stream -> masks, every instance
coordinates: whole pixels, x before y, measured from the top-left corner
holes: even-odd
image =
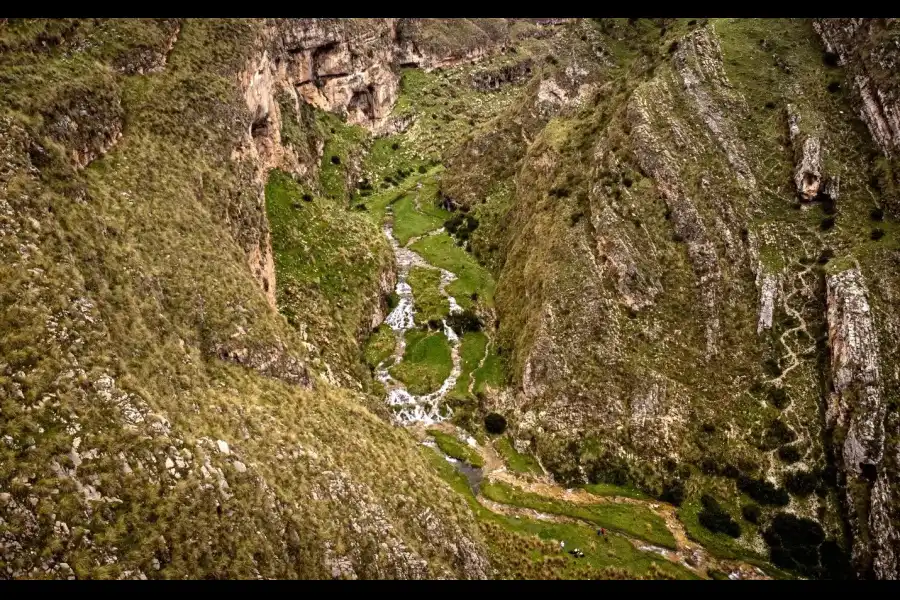
[[[417,396],[409,392],[404,384],[390,375],[389,368],[402,360],[406,347],[406,332],[416,328],[414,294],[407,280],[412,267],[420,267],[439,271],[441,276],[439,291],[448,300],[451,315],[463,311],[456,300],[447,290],[447,285],[456,279],[456,274],[430,264],[423,257],[409,249],[410,245],[425,236],[411,238],[404,247],[400,245],[393,232],[392,218],[383,226],[383,231],[391,244],[397,265],[398,278],[395,290],[400,300],[384,321],[394,332],[396,342],[393,355],[381,362],[376,368],[376,377],[387,389],[387,404],[394,409],[394,417],[397,422],[404,425],[420,422],[428,425],[442,421],[452,415],[450,407],[440,405],[441,401],[454,386],[461,373],[461,360],[459,351],[460,339],[448,325],[446,319],[442,320],[443,330],[451,346],[452,370],[437,391]],[[442,227],[424,235],[436,235],[445,232]],[[388,214],[392,216],[393,210],[388,206]]]

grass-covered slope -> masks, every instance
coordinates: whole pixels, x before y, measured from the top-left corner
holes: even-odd
[[[246,257],[266,237],[264,191],[250,161],[241,160],[234,151],[249,141],[250,122],[236,75],[261,50],[258,21],[182,21],[170,52],[171,30],[147,21],[10,21],[0,24],[0,232],[0,546],[0,572],[9,577],[326,577],[484,576],[490,570],[467,506],[428,468],[405,433],[373,417],[352,394],[317,381],[303,339],[303,310],[294,305],[294,326],[270,307]],[[333,290],[356,282],[348,272],[343,280],[331,273],[316,282],[309,268],[349,264],[340,249],[316,248],[315,259],[288,275],[318,303],[309,319],[337,308]],[[139,75],[116,66],[137,44],[153,46],[163,57],[154,72]],[[333,323],[335,343],[350,335],[351,323]],[[303,235],[320,236],[329,227],[323,220]],[[378,254],[355,265],[373,272]]]

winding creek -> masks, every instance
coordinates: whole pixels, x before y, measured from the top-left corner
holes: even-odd
[[[662,518],[675,540],[676,548],[662,548],[620,531],[610,530],[608,534],[625,538],[640,551],[656,554],[703,577],[707,577],[707,570],[714,568],[727,572],[730,579],[769,579],[762,569],[739,560],[716,559],[699,544],[690,540],[673,507],[658,502],[621,497],[598,497],[582,490],[564,489],[545,474],[523,478],[508,470],[503,460],[492,446],[478,444],[472,437],[460,437],[460,431],[449,423],[442,423],[452,416],[452,410],[442,402],[455,385],[462,372],[459,337],[443,318],[443,332],[451,346],[452,371],[436,391],[420,395],[411,394],[404,383],[391,375],[390,369],[402,361],[407,347],[406,333],[418,328],[415,318],[415,298],[409,279],[411,269],[419,267],[440,272],[439,293],[448,300],[450,314],[459,313],[463,310],[448,290],[448,285],[458,278],[456,274],[432,264],[410,248],[417,241],[432,235],[448,235],[443,227],[409,239],[405,245],[401,245],[394,233],[394,210],[388,205],[383,232],[391,244],[397,267],[397,282],[395,290],[399,298],[398,303],[383,321],[393,331],[395,342],[393,354],[376,365],[375,376],[386,388],[386,401],[393,410],[396,423],[410,428],[421,443],[435,450],[465,477],[477,501],[488,510],[511,517],[550,522],[581,524],[595,529],[596,523],[558,514],[552,514],[490,500],[481,493],[482,483],[498,480],[527,492],[547,498],[554,498],[576,505],[611,503],[643,505]],[[438,428],[464,441],[484,459],[485,465],[480,469],[448,455],[428,436],[426,429],[438,423]],[[483,365],[488,354],[489,342],[478,365]],[[473,389],[473,371],[469,376],[467,389]]]
[[[455,384],[461,373],[460,339],[447,322],[442,319],[443,331],[451,346],[452,370],[437,391],[417,396],[409,392],[404,384],[391,375],[389,369],[402,360],[406,347],[406,332],[416,328],[414,294],[407,280],[412,267],[421,267],[440,271],[440,293],[448,300],[451,315],[463,311],[454,297],[447,290],[447,286],[456,279],[456,274],[432,265],[408,247],[424,236],[411,238],[404,247],[400,245],[393,232],[393,210],[388,206],[389,219],[382,229],[391,244],[397,265],[398,278],[396,288],[399,302],[383,322],[393,330],[396,341],[393,355],[381,362],[376,368],[376,377],[386,388],[388,405],[394,408],[395,419],[401,424],[407,425],[419,422],[427,425],[440,422],[452,415],[452,410],[441,402]],[[444,228],[439,228],[424,235],[439,235],[444,233]]]

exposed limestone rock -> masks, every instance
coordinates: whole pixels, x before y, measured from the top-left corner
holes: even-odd
[[[628,106],[628,118],[632,128],[634,142],[638,160],[645,171],[653,176],[671,211],[677,234],[688,244],[688,252],[703,292],[703,308],[706,312],[707,336],[707,354],[712,355],[718,351],[718,322],[717,309],[721,275],[717,254],[706,227],[694,203],[680,188],[677,162],[665,145],[656,138],[651,96],[661,92],[658,81],[636,91]]]
[[[821,146],[818,137],[809,136],[804,139],[802,146],[801,157],[795,169],[794,182],[798,192],[803,199],[808,201],[813,199],[819,194],[822,177],[821,170]]]
[[[767,273],[761,276],[762,282],[760,289],[760,299],[759,316],[757,329],[757,333],[761,333],[765,329],[771,329],[774,310],[778,289],[778,276]],[[761,279],[758,275],[757,280]],[[759,273],[762,274],[762,268]]]
[[[485,91],[499,89],[502,85],[512,83],[512,84],[524,82],[531,76],[533,68],[533,61],[529,58],[516,63],[504,65],[498,69],[488,70],[480,70],[472,73],[472,86],[481,91]]]
[[[786,107],[788,128],[789,132],[789,138],[792,143],[800,133],[800,123],[801,117],[797,111],[793,104],[788,103]]]
[[[829,393],[826,414],[826,425],[834,431],[835,453],[846,478],[846,489],[850,527],[853,534],[853,556],[858,568],[864,571],[885,545],[870,548],[871,524],[889,522],[886,512],[891,508],[884,503],[886,494],[882,483],[879,496],[874,494],[869,481],[877,478],[884,455],[884,428],[885,408],[882,392],[879,343],[863,277],[857,267],[827,276],[827,316],[831,355],[831,372],[833,391]],[[882,565],[893,561],[881,556]],[[855,507],[867,507],[861,515]],[[863,517],[868,513],[868,523]]]
[[[77,83],[58,89],[56,101],[44,113],[44,130],[50,138],[67,149],[71,161],[76,168],[81,169],[113,147],[121,137],[124,120],[124,114],[118,88],[114,81],[105,77],[98,77],[96,81],[88,83],[85,90]]]
[[[649,372],[641,378],[631,398],[629,420],[631,428],[630,436],[633,446],[639,451],[652,455],[667,454],[672,457],[678,456],[678,447],[683,436],[687,420],[684,401],[677,392],[677,383],[666,378],[657,373]]]
[[[846,428],[846,438],[843,444],[843,460],[849,470],[858,474],[864,464],[878,465],[883,454],[883,428],[884,408],[881,400],[878,339],[867,298],[865,283],[859,269],[853,268],[827,277],[829,339],[831,344],[832,378],[835,390],[830,397],[827,417],[830,425]]]
[[[814,19],[814,27],[821,37],[828,51],[836,54],[842,66],[846,66],[859,98],[859,111],[873,138],[886,154],[895,154],[900,147],[900,92],[894,76],[900,63],[900,53],[895,43],[890,42],[900,23],[895,19],[832,18],[834,19]]]
[[[374,127],[382,124],[396,99],[399,77],[392,67],[395,52],[396,24],[395,19],[289,19],[276,21],[275,52],[276,66],[306,102],[325,110],[346,114],[350,122]]]
[[[291,354],[288,349],[279,344],[268,347],[255,347],[242,344],[240,340],[232,340],[227,343],[219,345],[214,352],[220,359],[243,365],[254,369],[267,376],[277,378],[290,383],[305,386],[311,386],[311,379],[306,365],[299,359]]]
[[[742,108],[738,100],[734,98],[722,64],[722,53],[716,36],[710,29],[702,28],[691,33],[682,40],[674,57],[674,62],[686,92],[696,106],[698,114],[712,134],[715,141],[725,153],[738,179],[748,193],[755,195],[757,191],[757,184],[746,157],[747,153],[733,123],[726,115],[726,109],[738,110]]]
[[[489,55],[494,48],[498,47],[508,39],[508,24],[506,19],[427,19],[411,18],[399,20],[397,27],[398,63],[403,66],[416,66],[429,71],[438,68],[447,68],[461,63],[477,61]]]

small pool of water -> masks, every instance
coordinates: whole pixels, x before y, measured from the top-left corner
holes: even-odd
[[[446,455],[430,438],[421,443],[426,446],[432,448],[441,454],[448,462],[452,464],[457,471],[464,475],[471,489],[476,496],[480,493],[480,486],[483,479],[483,472],[481,468],[474,467],[464,462]]]
[[[447,460],[453,464],[454,468],[465,476],[473,493],[477,496],[480,492],[480,485],[483,479],[483,472],[481,468],[474,467],[462,461],[447,456]]]

